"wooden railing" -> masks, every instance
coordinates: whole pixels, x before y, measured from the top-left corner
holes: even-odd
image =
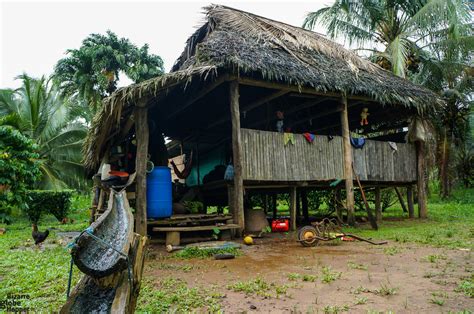
[[[343,167],[343,154],[342,137],[336,136],[331,140],[324,136],[316,136],[313,143],[308,143],[302,134],[294,134],[294,144],[290,142],[284,145],[284,134],[280,133],[247,129],[241,129],[242,141],[242,165],[243,179],[250,181],[326,181],[344,178]],[[352,148],[354,165],[355,170],[362,181],[385,182],[416,182],[416,157],[414,144],[397,143],[397,150],[392,149],[387,142],[367,140],[362,149]]]

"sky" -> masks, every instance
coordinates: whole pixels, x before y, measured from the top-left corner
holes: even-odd
[[[167,73],[184,48],[186,39],[204,22],[203,7],[212,4],[222,4],[300,27],[307,12],[315,11],[334,2],[330,0],[274,1],[263,0],[245,1],[216,0],[212,1],[189,0],[165,1],[158,0],[150,1],[65,1],[16,1],[0,0],[0,88],[17,88],[21,83],[14,78],[23,73],[36,77],[51,74],[57,61],[65,56],[65,50],[79,48],[83,39],[92,33],[105,33],[108,29],[114,32],[120,37],[125,37],[138,46],[148,43],[150,48],[148,52],[162,56]],[[132,83],[127,79],[122,77],[119,85],[123,86]],[[316,31],[324,34],[324,29],[318,27]]]

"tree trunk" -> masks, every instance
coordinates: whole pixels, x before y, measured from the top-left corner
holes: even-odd
[[[417,183],[418,205],[418,210],[419,218],[427,218],[427,207],[426,192],[425,179],[426,181],[425,174],[425,161],[424,157],[425,153],[425,143],[420,141],[415,142],[416,146],[417,160]]]
[[[442,198],[447,198],[450,194],[449,170],[450,148],[448,137],[447,130],[448,129],[444,128],[443,135],[441,151],[441,163],[440,167],[441,195]]]

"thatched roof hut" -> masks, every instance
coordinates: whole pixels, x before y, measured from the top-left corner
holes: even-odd
[[[85,146],[85,166],[90,169],[95,169],[116,135],[120,134],[133,110],[137,104],[160,107],[160,114],[173,113],[181,101],[185,105],[190,97],[180,97],[185,93],[198,97],[204,87],[214,83],[214,87],[231,77],[245,77],[270,82],[278,83],[282,86],[296,86],[299,91],[310,90],[329,96],[344,94],[355,100],[358,96],[383,106],[398,106],[401,110],[414,111],[421,115],[429,108],[440,101],[434,93],[397,76],[362,58],[338,44],[316,33],[242,11],[219,5],[206,7],[206,23],[202,26],[188,39],[185,49],[176,62],[170,73],[136,84],[121,88],[104,100],[103,106],[93,121]]]

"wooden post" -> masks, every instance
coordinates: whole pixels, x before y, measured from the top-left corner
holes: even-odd
[[[272,197],[272,207],[273,215],[273,219],[276,219],[277,217],[277,194],[273,194]]]
[[[408,212],[407,208],[403,199],[403,197],[400,191],[397,187],[393,188],[395,189],[397,196],[398,199],[402,208],[403,212]]]
[[[342,196],[341,189],[337,188],[335,191],[336,210],[336,215],[340,222],[343,222],[343,215]]]
[[[309,223],[309,219],[308,204],[308,195],[306,190],[302,190],[301,192],[302,204],[302,210],[304,218],[305,223]]]
[[[375,205],[376,215],[376,219],[378,222],[382,221],[382,215],[381,196],[381,191],[380,187],[376,187],[375,190]]]
[[[297,192],[296,187],[291,187],[290,190],[290,229],[293,231],[297,230],[296,229],[296,224],[297,200]]]
[[[136,202],[135,225],[135,230],[139,235],[147,236],[147,218],[146,175],[146,170],[148,151],[149,136],[148,121],[148,109],[143,106],[138,106],[135,108],[136,130],[137,149],[136,158]]]
[[[411,185],[410,184],[407,188],[407,198],[408,210],[409,218],[414,218],[414,207],[413,190],[413,186]]]
[[[240,227],[242,231],[245,228],[244,213],[244,193],[242,173],[242,166],[241,162],[242,152],[240,122],[239,93],[239,86],[236,80],[230,82],[230,98],[229,96],[232,127],[232,144],[233,156],[234,178],[234,185],[233,210],[234,220]]]
[[[425,146],[424,148],[425,143],[420,141],[415,142],[416,147],[417,161],[417,184],[418,206],[418,212],[419,218],[427,218],[427,202],[426,198],[425,175],[425,162],[424,158],[425,152]]]
[[[350,142],[350,134],[348,116],[348,109],[347,96],[343,94],[342,101],[341,121],[342,129],[343,144],[344,158],[344,170],[346,194],[346,205],[348,216],[347,223],[352,226],[355,225],[354,193],[353,186],[352,154],[352,150]]]

